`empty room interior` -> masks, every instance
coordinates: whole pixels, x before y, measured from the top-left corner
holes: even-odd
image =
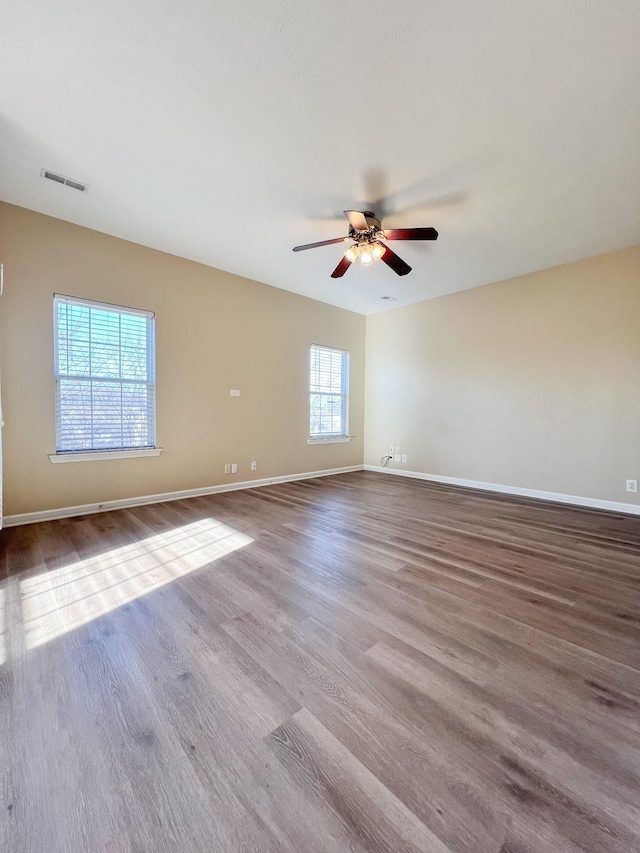
[[[638,853],[640,846],[640,8],[636,0],[498,0],[327,2],[6,0],[0,14],[0,851],[20,853]]]

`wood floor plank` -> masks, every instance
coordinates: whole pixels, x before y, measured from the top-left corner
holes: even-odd
[[[381,680],[355,647],[345,656],[343,643],[327,640],[326,632],[313,631],[308,641],[310,622],[284,633],[276,631],[251,615],[246,615],[221,626],[275,677],[286,677],[302,703],[333,732],[339,735],[355,756],[457,853],[471,853],[479,848],[496,849],[505,828],[501,810],[493,807],[489,798],[483,796],[482,786],[470,771],[468,750],[456,752],[456,761],[442,750],[431,726],[406,703],[404,692]]]
[[[438,745],[438,750],[456,766],[463,767],[467,793],[476,790],[475,810],[469,811],[469,798],[447,812],[456,814],[467,827],[478,814],[478,801],[484,798],[485,808],[491,803],[516,819],[522,810],[523,791],[507,771],[518,765],[520,745],[544,755],[550,753],[574,771],[578,779],[588,776],[592,760],[596,762],[596,775],[602,772],[602,790],[606,792],[616,783],[621,786],[619,793],[624,803],[623,812],[634,826],[637,820],[638,756],[620,754],[612,758],[609,754],[610,743],[603,744],[598,757],[591,757],[594,733],[583,742],[575,732],[549,732],[548,720],[526,705],[504,699],[492,705],[492,696],[486,691],[453,677],[446,667],[397,643],[393,646],[427,663],[427,672],[416,669],[405,690],[398,694],[402,667],[393,661],[388,669],[389,678],[386,682],[360,661],[354,666],[353,654],[347,654],[334,643],[323,642],[323,635],[316,630],[309,635],[307,631],[296,633],[298,644],[317,660],[324,660],[333,673],[337,684],[349,685],[354,692],[348,699],[355,705],[360,697],[369,699],[369,705],[358,704],[358,717],[367,717],[368,731],[376,731],[382,720],[370,703],[378,704],[385,718],[391,717],[387,701],[395,711],[393,719],[397,727],[412,734],[414,743]],[[603,840],[593,829],[594,818],[584,806],[580,813],[584,821],[580,827],[570,796],[547,785],[550,802],[531,797],[527,804],[528,822],[553,839],[549,849],[580,849],[600,851]],[[608,826],[604,836],[608,849],[628,850],[624,827],[613,840],[608,836]],[[447,824],[438,827],[438,834],[452,845],[461,843],[461,832],[451,841],[446,837]],[[485,839],[459,849],[489,849],[489,842]],[[399,748],[394,732],[387,729],[382,740]],[[439,688],[444,677],[444,682],[457,681],[457,689],[449,693]],[[362,748],[347,734],[344,740],[357,755]],[[364,655],[375,660],[379,657],[379,647],[373,647]],[[555,805],[559,813],[550,823],[551,803]],[[422,779],[420,771],[412,766],[412,779]],[[597,798],[592,798],[597,813],[602,806]],[[581,840],[583,835],[593,840],[582,847]],[[438,774],[444,777],[456,775],[441,769]],[[498,812],[494,810],[493,825],[499,824]],[[324,721],[326,711],[314,709]],[[405,770],[410,766],[402,749]],[[498,736],[502,730],[508,733],[506,740]],[[386,767],[380,776],[387,782]],[[400,796],[406,796],[406,784],[401,790]],[[384,754],[384,747],[378,747],[378,755]],[[340,724],[331,720],[332,729]]]
[[[303,849],[319,853],[346,850],[348,837],[331,811],[305,794],[273,760],[261,740],[262,733],[246,721],[252,716],[252,709],[245,709],[239,714],[237,705],[222,686],[217,667],[207,658],[202,661],[198,653],[189,655],[183,663],[183,671],[176,675],[156,650],[152,632],[145,631],[145,624],[135,624],[135,613],[122,626],[142,659],[157,658],[154,669],[158,702],[180,741],[198,777],[209,792],[212,812],[229,835],[229,840],[219,849],[277,853],[295,853]],[[163,616],[153,617],[156,630],[164,634],[168,626],[161,627]],[[214,629],[213,633],[220,644],[233,643]],[[301,706],[291,700],[296,711]],[[160,604],[159,613],[164,614],[165,610]],[[331,842],[322,833],[331,834]]]
[[[365,472],[354,473],[24,526],[0,532],[0,796],[0,849],[13,853],[142,853],[172,850],[266,853],[385,853],[391,851],[450,853],[637,853],[640,836],[640,518]]]
[[[224,805],[216,803],[212,791],[200,781],[174,728],[167,725],[164,710],[154,697],[156,692],[151,669],[144,669],[137,661],[133,666],[130,645],[124,642],[113,618],[106,616],[83,629],[89,634],[89,641],[78,650],[72,661],[85,679],[80,682],[78,692],[85,714],[100,731],[100,748],[110,765],[128,805],[128,834],[137,850],[161,850],[192,849],[200,853],[217,846],[221,849],[233,849],[234,837],[230,823],[216,819],[224,811]],[[99,666],[100,681],[92,676],[95,666]]]
[[[337,567],[317,552],[311,560],[304,556],[300,560],[283,562],[281,569],[315,594],[322,596],[333,606],[339,604],[366,620],[371,620],[410,643],[414,642],[410,637],[435,627],[454,640],[471,635],[468,644],[473,649],[478,632],[494,636],[497,644],[510,643],[525,649],[538,648],[554,662],[569,659],[572,667],[584,672],[586,678],[596,679],[601,683],[637,695],[639,683],[637,671],[549,634],[513,618],[512,612],[507,615],[452,596],[439,596],[438,590],[423,582],[416,584],[409,580],[398,586],[387,574],[381,575],[375,566],[368,568],[365,578],[376,578],[378,584],[365,583],[361,580],[354,585],[349,568],[340,562]]]
[[[305,708],[265,738],[274,753],[293,774],[301,787],[309,786],[337,812],[356,843],[363,843],[364,849],[379,849],[403,853],[449,853],[449,849],[395,797],[324,727]]]
[[[413,650],[379,644],[366,653],[395,678],[399,677],[440,705],[450,708],[452,728],[467,729],[479,748],[484,743],[490,756],[495,751],[499,761],[513,776],[513,792],[524,797],[544,791],[548,808],[553,803],[558,806],[557,822],[561,820],[569,832],[575,830],[574,841],[580,843],[584,833],[588,831],[592,838],[590,849],[600,851],[606,843],[608,850],[625,849],[633,843],[633,836],[640,821],[640,811],[637,800],[640,778],[637,752],[634,773],[633,767],[625,771],[601,760],[598,771],[571,755],[567,742],[553,742],[543,720],[523,706],[503,699],[501,707],[485,688],[480,688]],[[556,779],[562,779],[562,784],[556,788]],[[581,829],[580,818],[585,824]]]
[[[20,592],[21,577],[33,577],[31,570],[9,578],[6,619],[11,626],[11,642],[3,669],[10,689],[2,699],[0,710],[0,735],[3,746],[10,744],[11,755],[21,757],[3,762],[2,813],[6,820],[0,820],[0,837],[4,837],[3,850],[36,853],[42,849],[61,850],[81,850],[92,846],[97,850],[119,849],[126,851],[134,849],[129,832],[120,832],[117,814],[125,810],[95,737],[95,729],[88,726],[77,704],[73,683],[77,670],[68,666],[69,649],[78,643],[78,635],[70,635],[49,648],[27,649]],[[32,566],[41,568],[37,547],[32,539]]]

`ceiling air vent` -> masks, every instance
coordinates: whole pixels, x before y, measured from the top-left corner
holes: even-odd
[[[41,177],[54,181],[85,193],[88,191],[88,185],[53,172],[44,168],[42,168],[40,173]]]

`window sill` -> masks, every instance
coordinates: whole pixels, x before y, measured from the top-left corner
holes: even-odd
[[[57,463],[96,461],[153,456],[159,456],[162,452],[163,448],[155,448],[94,451],[77,451],[63,452],[49,455],[50,462]]]
[[[337,437],[312,437],[308,439],[308,444],[311,445],[322,444],[326,444],[347,443],[352,442],[353,436],[341,436]]]

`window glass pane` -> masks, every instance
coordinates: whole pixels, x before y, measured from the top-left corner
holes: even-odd
[[[91,309],[90,315],[91,337],[93,343],[105,343],[114,346],[119,346],[120,328],[120,319],[121,315],[115,311],[100,309]]]
[[[90,375],[94,377],[112,377],[116,378],[120,376],[120,350],[118,344],[114,344],[92,341],[90,351],[91,356],[90,365]]]
[[[345,351],[312,345],[310,356],[310,436],[342,436],[348,434],[348,376],[349,354]]]
[[[147,439],[148,429],[148,390],[146,385],[123,384],[122,425],[126,445],[143,445],[149,443]]]
[[[68,373],[67,340],[67,306],[57,302],[56,309],[57,333],[57,352],[58,372],[63,373]]]
[[[67,304],[68,332],[69,336],[77,340],[89,341],[90,317],[90,310],[88,307],[70,304]]]
[[[102,449],[113,447],[122,447],[122,395],[120,383],[92,382],[92,409],[93,447]]]
[[[147,317],[130,316],[122,318],[121,334],[122,378],[146,380],[148,367],[147,350],[148,345],[147,336]]]
[[[94,450],[153,446],[155,441],[154,339],[152,314],[134,313],[114,307],[75,303],[60,297],[56,302],[56,352],[57,370],[56,393],[56,429],[58,450]]]
[[[58,384],[58,411],[57,416],[58,424],[57,449],[91,449],[91,381],[60,380]]]

